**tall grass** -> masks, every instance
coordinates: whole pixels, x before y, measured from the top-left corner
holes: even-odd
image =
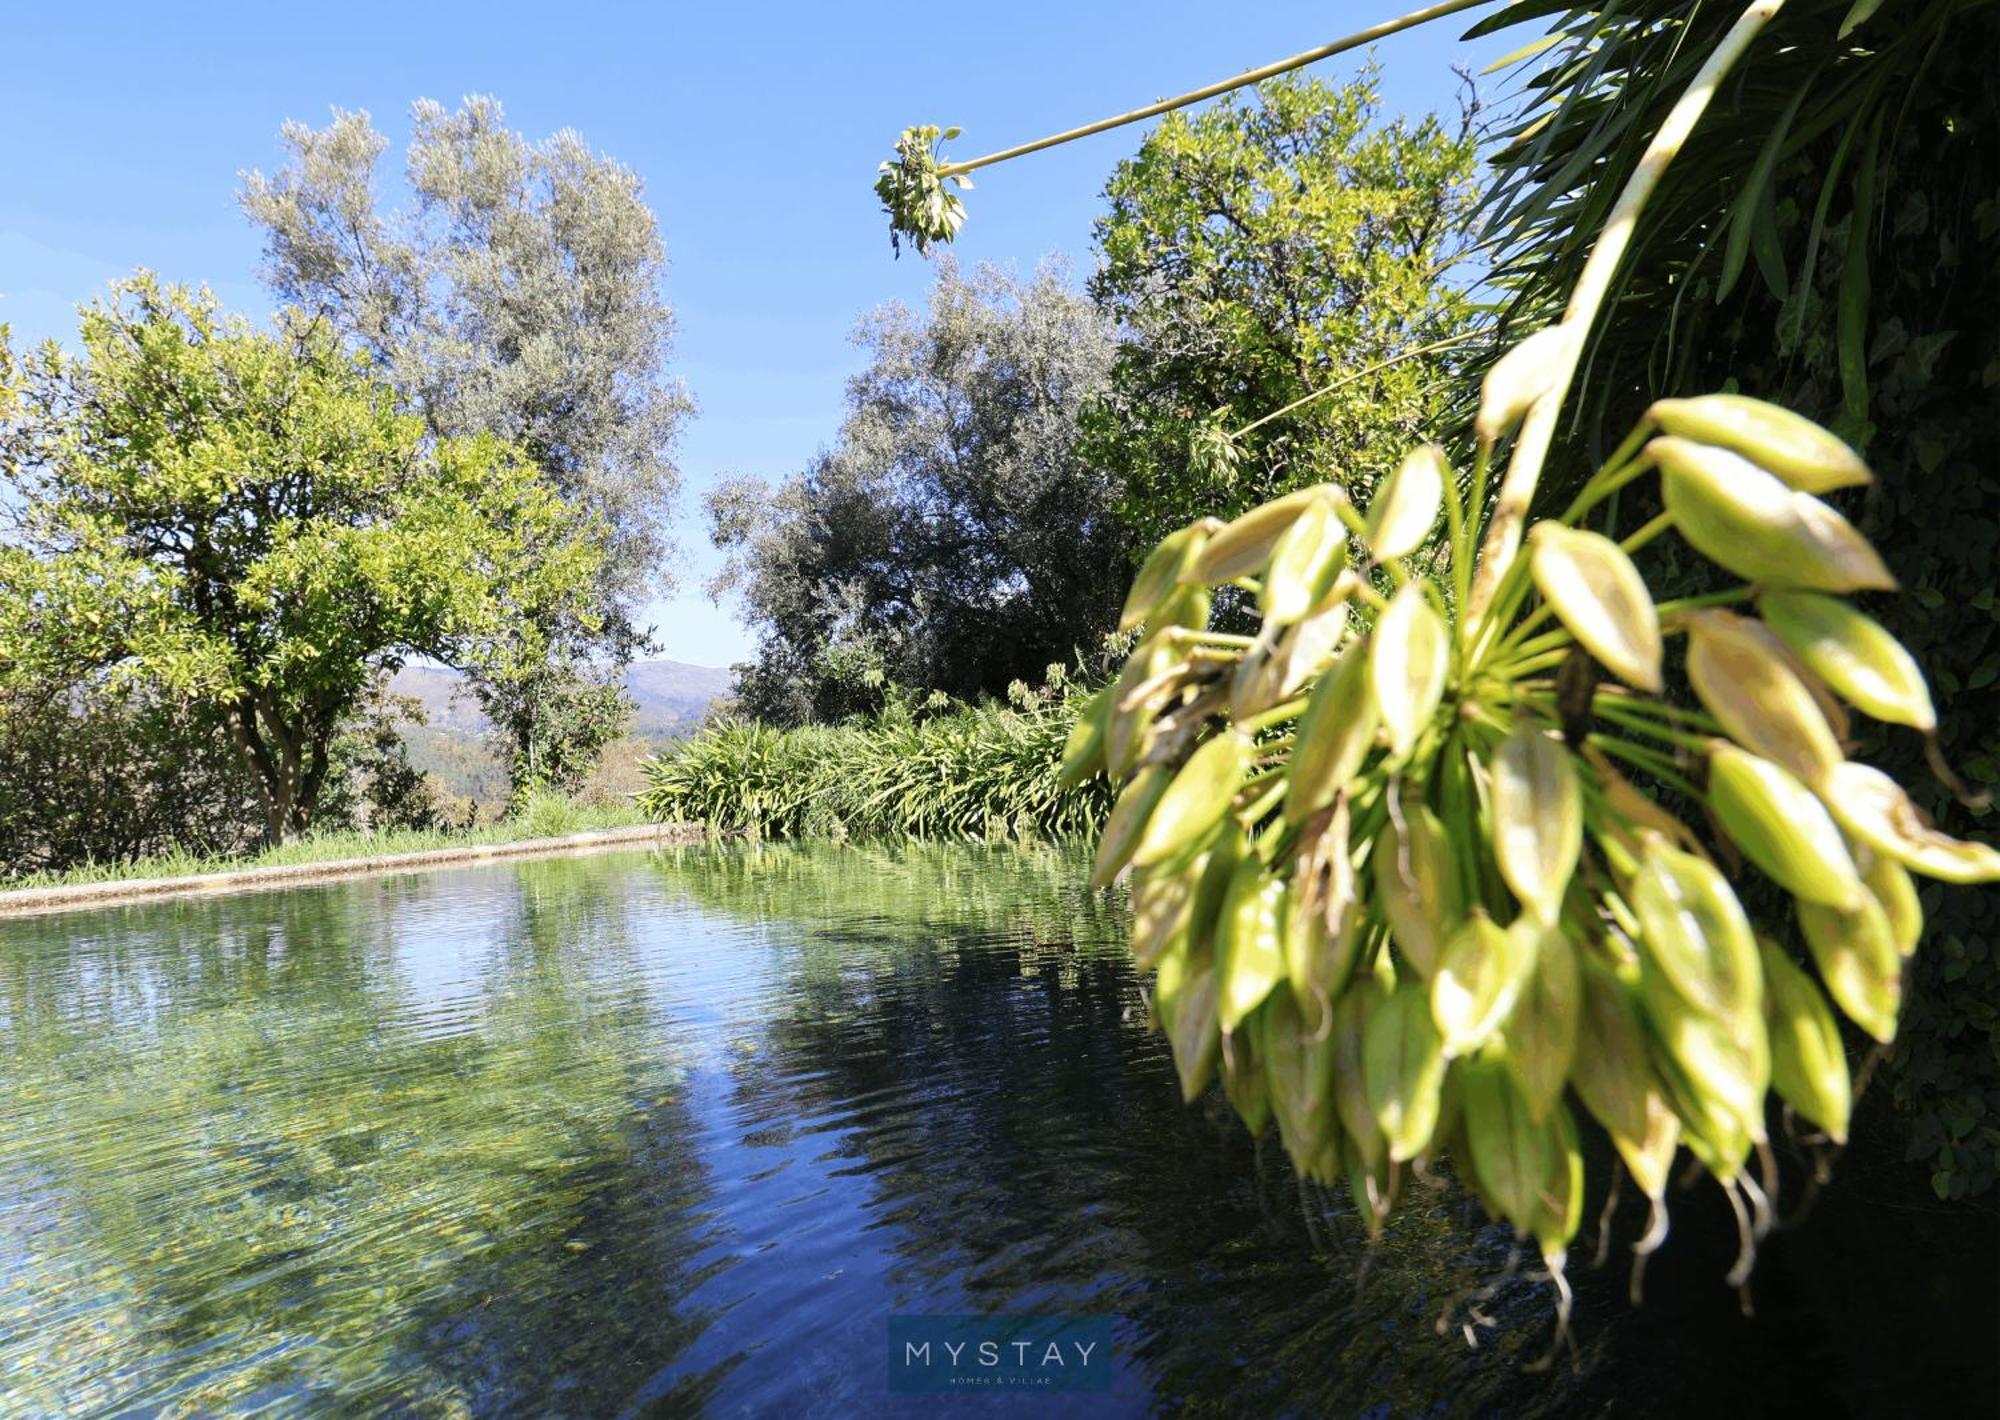
[[[648,786],[636,797],[641,808],[656,820],[700,823],[715,832],[775,837],[900,835],[927,838],[1065,837],[1095,832],[1110,804],[1102,782],[1066,789],[1056,782],[1063,745],[1084,698],[1077,696],[1027,708],[969,707],[924,720],[897,711],[872,722],[780,729],[745,721],[724,722],[693,737],[647,766]]]

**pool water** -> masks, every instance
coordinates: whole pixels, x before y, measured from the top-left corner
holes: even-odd
[[[1518,1277],[1490,1299],[1476,1349],[1432,1325],[1448,1296],[1500,1271],[1509,1246],[1445,1183],[1418,1189],[1374,1249],[1343,1198],[1298,1189],[1273,1142],[1255,1146],[1217,1098],[1186,1108],[1123,951],[1121,901],[1083,890],[1080,858],[1061,849],[824,846],[632,850],[0,922],[0,1415],[430,1415],[1303,1414],[1565,1414],[1617,1328],[1584,1324],[1582,1346],[1546,1377],[1522,1369],[1550,1344],[1548,1288]],[[888,1390],[888,1317],[974,1312],[1111,1318],[1111,1391],[1101,1394],[902,1396]]]

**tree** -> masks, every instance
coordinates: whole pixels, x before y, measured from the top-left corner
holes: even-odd
[[[1087,455],[1122,485],[1122,515],[1143,544],[1204,513],[1230,514],[1295,487],[1328,478],[1379,478],[1412,439],[1430,436],[1448,401],[1450,356],[1440,350],[1357,379],[1234,442],[1237,457],[1203,460],[1190,435],[1206,426],[1229,431],[1300,400],[1330,383],[1469,331],[1473,303],[1445,279],[1466,256],[1476,148],[1469,103],[1452,127],[1434,117],[1381,123],[1378,84],[1371,70],[1341,88],[1304,78],[1279,78],[1258,86],[1254,104],[1228,98],[1190,117],[1171,113],[1106,186],[1111,210],[1095,224],[1102,260],[1090,292],[1123,333],[1109,391],[1089,417]]]
[[[512,738],[516,780],[545,764],[595,754],[589,735],[599,716],[575,714],[579,703],[606,710],[618,668],[651,643],[635,619],[647,596],[671,584],[664,562],[666,521],[680,484],[671,449],[692,402],[664,373],[673,331],[672,313],[658,292],[667,258],[638,177],[567,129],[538,145],[507,129],[498,101],[474,96],[454,114],[428,99],[415,104],[406,174],[415,209],[384,213],[375,170],[389,143],[364,112],[338,112],[323,130],[292,121],[282,130],[289,161],[276,175],[247,174],[241,203],[266,234],[266,279],[280,297],[321,313],[371,355],[377,370],[440,436],[486,433],[521,447],[563,495],[598,520],[603,549],[590,629],[558,619],[538,628],[543,661],[513,660],[519,675],[484,672],[474,686],[488,714]],[[570,726],[586,730],[584,740],[557,743]]]
[[[332,740],[381,674],[415,653],[505,676],[542,652],[513,628],[588,603],[602,557],[595,531],[519,453],[487,434],[428,439],[324,322],[291,315],[270,335],[222,315],[211,297],[140,275],[83,313],[78,354],[50,344],[18,361],[7,351],[0,372],[17,396],[0,425],[0,474],[21,514],[17,538],[0,549],[0,681],[107,675],[111,684],[143,684],[217,711],[256,781],[269,841],[283,841],[309,826],[330,768]]]
[[[946,262],[923,315],[890,305],[863,322],[857,335],[873,360],[848,386],[848,413],[835,446],[774,492],[751,480],[724,485],[707,502],[715,540],[730,556],[716,592],[735,590],[763,637],[757,660],[742,676],[738,691],[744,710],[781,722],[834,718],[879,706],[887,686],[964,697],[994,694],[1094,646],[1115,622],[1127,572],[1124,536],[1115,516],[1115,484],[1078,455],[1077,409],[1103,389],[1114,347],[1109,327],[1051,266],[1025,281],[984,266],[968,278]]]
[[[205,855],[231,853],[250,846],[259,814],[256,790],[220,716],[211,708],[99,673],[78,680],[67,676],[0,676],[0,879],[90,863],[122,862],[178,850]]]

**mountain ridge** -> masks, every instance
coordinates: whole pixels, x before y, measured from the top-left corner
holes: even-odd
[[[649,739],[672,738],[686,733],[702,721],[714,701],[726,695],[734,678],[732,670],[664,659],[636,661],[626,668],[623,683],[635,706],[630,733]],[[463,673],[447,667],[427,664],[404,665],[390,680],[389,693],[414,699],[423,706],[428,727],[437,732],[481,737],[490,731],[489,723],[471,695]]]

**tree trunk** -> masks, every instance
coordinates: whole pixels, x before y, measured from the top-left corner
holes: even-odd
[[[274,724],[269,724],[279,742],[279,752],[274,754],[260,726],[256,701],[246,694],[229,707],[228,722],[238,746],[255,777],[265,816],[263,847],[279,847],[295,839],[302,828],[297,815],[298,780],[296,752],[288,752],[282,731]]]

